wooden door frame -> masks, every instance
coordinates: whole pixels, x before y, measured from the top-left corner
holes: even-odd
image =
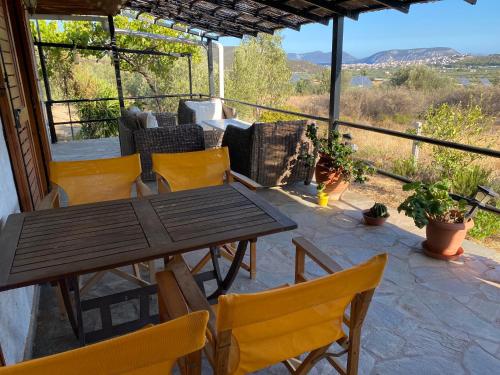
[[[0,0],[0,5],[3,9],[7,31],[10,35],[10,41],[2,41],[9,44],[13,62],[17,68],[20,93],[23,95],[28,118],[28,129],[31,136],[32,152],[36,177],[39,183],[40,193],[43,197],[48,191],[49,186],[48,179],[48,163],[51,157],[47,134],[45,130],[45,123],[38,88],[34,54],[26,12],[20,0]],[[3,73],[0,68],[0,115],[2,119],[4,134],[9,154],[20,206],[22,211],[30,211],[35,208],[31,193],[22,151],[10,96],[9,90],[6,86]]]

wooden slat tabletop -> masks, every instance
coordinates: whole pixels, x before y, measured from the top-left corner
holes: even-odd
[[[66,276],[83,274],[153,259],[235,241],[244,240],[296,228],[296,224],[256,194],[237,182],[233,184],[152,196],[140,199],[132,199],[99,203],[11,215],[0,237],[0,291],[23,286],[59,279]]]

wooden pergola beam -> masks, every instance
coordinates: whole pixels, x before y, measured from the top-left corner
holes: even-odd
[[[409,12],[410,8],[410,4],[408,3],[404,3],[398,0],[373,0],[378,3],[399,11],[405,13],[405,14]]]
[[[330,1],[326,0],[304,0],[308,3],[315,6],[329,11],[334,13],[339,16],[344,16],[350,18],[354,20],[358,20],[359,16],[359,12],[354,12],[347,10],[347,9],[337,5],[339,3],[334,3]]]
[[[329,19],[330,17],[322,17],[314,14],[309,11],[309,9],[298,9],[280,2],[269,0],[252,0],[254,1],[267,6],[273,8],[289,13],[308,20],[314,22],[320,23],[324,25],[328,25]]]
[[[276,24],[280,27],[289,28],[299,31],[301,27],[285,19],[290,16],[288,14],[278,18],[275,18],[261,13],[266,9],[268,9],[268,6],[264,6],[256,11],[245,9],[238,8],[239,1],[234,1],[230,3],[226,1],[220,0],[204,0],[213,4],[217,4],[229,9],[236,11],[243,15],[248,15],[254,17],[259,18],[264,21]]]

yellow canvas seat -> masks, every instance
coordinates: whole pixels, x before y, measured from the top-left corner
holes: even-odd
[[[176,361],[187,355],[201,350],[205,344],[205,334],[208,318],[208,311],[199,311],[168,322],[140,330],[136,332],[85,347],[5,367],[0,367],[0,375],[38,375],[42,374],[59,375],[105,375],[120,374],[141,375],[170,374]],[[198,353],[197,362],[193,362],[193,354],[189,365],[189,374],[200,373],[200,357]]]
[[[164,192],[167,184],[168,190],[174,192],[224,184],[229,177],[230,165],[229,155],[227,147],[199,151],[176,153],[152,153],[153,170],[157,175],[157,180],[159,183],[159,191]]]
[[[152,153],[153,170],[157,176],[158,192],[162,193],[180,191],[212,186],[216,186],[235,181],[241,182],[250,189],[255,190],[261,186],[249,179],[230,170],[230,165],[229,152],[227,147],[222,147],[200,151],[176,153]],[[256,239],[250,242],[250,264],[243,263],[242,268],[249,271],[252,279],[256,277]],[[234,249],[231,245],[226,245],[221,248],[221,255],[230,260],[234,258]],[[210,253],[207,253],[198,264],[191,269],[193,273],[198,273],[210,259]]]
[[[68,161],[51,161],[49,165],[49,174],[52,187],[51,191],[36,209],[49,209],[61,206],[60,198],[61,190],[66,194],[67,206],[121,199],[130,198],[134,184],[138,197],[152,194],[151,190],[143,183],[140,177],[141,173],[141,166],[139,153],[129,156],[103,159]],[[141,277],[138,265],[133,265],[134,274],[129,274],[117,268],[109,271],[140,286],[149,285]],[[105,272],[101,271],[93,275],[81,288],[80,293],[84,294],[104,276]],[[155,268],[153,262],[149,262],[150,281],[154,281]],[[61,310],[63,310],[61,301],[60,299]]]
[[[233,374],[237,375],[251,373],[281,362],[294,374],[305,374],[321,359],[326,359],[341,374],[357,374],[360,345],[361,329],[372,296],[382,277],[387,259],[387,254],[377,255],[366,262],[345,270],[304,238],[298,238],[293,240],[297,248],[295,284],[257,293],[224,295],[219,297],[218,304],[210,319],[206,352],[216,374],[222,375]],[[178,259],[157,276],[161,303],[164,317],[176,317],[182,311],[178,306],[184,306],[184,313],[195,310],[211,308],[203,300],[202,291],[193,291],[197,282],[187,278],[182,259]],[[330,274],[307,282],[304,269],[306,255]],[[334,357],[347,353],[347,368],[343,367]],[[328,353],[329,348],[335,343],[338,347],[335,353]],[[308,353],[303,361],[298,361],[297,356]],[[350,305],[350,316],[345,314]],[[171,302],[177,296],[177,302]]]
[[[66,193],[68,200],[68,205],[73,205],[128,198],[131,196],[132,184],[138,185],[138,196],[145,191],[144,187],[139,177],[141,173],[140,154],[135,154],[129,156],[114,158],[90,160],[66,161],[52,161],[49,165],[49,170],[50,180],[52,184],[56,185]]]

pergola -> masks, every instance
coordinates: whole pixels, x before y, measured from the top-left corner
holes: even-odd
[[[137,17],[143,13],[152,14],[156,22],[167,19],[171,22],[162,25],[207,39],[208,49],[209,93],[211,97],[215,96],[215,87],[213,69],[212,41],[224,36],[243,38],[244,34],[254,36],[260,32],[272,34],[276,31],[285,28],[299,30],[303,24],[317,23],[328,25],[329,21],[333,20],[331,75],[329,114],[329,129],[334,128],[339,116],[344,17],[356,20],[363,13],[389,9],[407,13],[413,4],[436,2],[441,0],[102,0],[98,1],[84,0],[67,0],[63,2],[56,0],[38,0],[34,11],[39,14],[84,15],[115,15],[122,9],[128,9],[137,12]],[[463,0],[474,5],[478,0]]]

